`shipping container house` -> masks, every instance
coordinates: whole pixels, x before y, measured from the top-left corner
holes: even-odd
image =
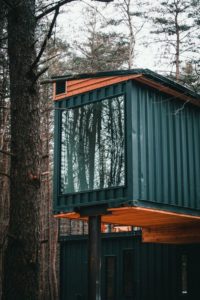
[[[146,69],[134,69],[136,70],[117,71],[91,74],[69,75],[51,78],[54,84],[55,120],[54,182],[54,213],[59,218],[86,219],[90,215],[101,215],[102,222],[143,227],[143,239],[150,242],[155,241],[169,243],[189,243],[200,242],[200,114],[200,97],[190,90],[164,77]]]

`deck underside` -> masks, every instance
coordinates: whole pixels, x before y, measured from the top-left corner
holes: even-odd
[[[108,209],[108,214],[102,216],[102,222],[109,224],[116,224],[130,226],[136,226],[142,228],[142,237],[144,242],[164,243],[173,244],[181,244],[200,243],[200,216],[196,216],[181,214],[160,210],[156,210],[147,208],[139,207],[123,207],[119,208],[114,208]],[[87,217],[83,217],[78,213],[73,212],[71,213],[65,213],[54,216],[60,218],[78,219],[83,220],[87,220]]]

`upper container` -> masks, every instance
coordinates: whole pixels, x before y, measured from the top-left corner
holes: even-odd
[[[135,69],[137,70],[119,71],[71,76],[54,77],[55,123],[54,174],[54,210],[56,214],[77,211],[87,215],[87,211],[91,210],[105,214],[111,209],[119,207],[139,207],[162,210],[193,215],[200,215],[200,101],[199,96],[182,86],[164,77],[146,69]]]

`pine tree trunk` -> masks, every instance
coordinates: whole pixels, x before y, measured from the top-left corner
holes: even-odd
[[[35,0],[21,1],[12,1],[12,8],[9,9],[8,18],[8,49],[10,65],[11,118],[11,151],[14,155],[11,160],[10,209],[10,218],[8,238],[8,244],[5,257],[5,262],[4,299],[9,300],[17,299],[24,300],[37,300],[39,297],[39,265],[38,261],[39,237],[39,211],[40,189],[40,154],[39,107],[38,87],[35,82],[35,76],[30,67],[35,59],[35,51],[34,47],[35,43]]]
[[[130,0],[126,2],[124,2],[126,9],[127,20],[128,24],[129,34],[129,54],[128,65],[128,69],[131,69],[133,66],[134,57],[135,43],[135,37],[134,35],[132,22],[130,8],[131,3]]]
[[[7,58],[3,49],[6,44],[4,39],[5,29],[6,24],[5,19],[6,11],[5,7],[1,2],[0,11],[0,151],[8,151],[8,146],[9,142],[8,135],[9,111],[8,107],[8,103],[6,103],[6,89],[8,80],[7,79]],[[2,299],[2,293],[3,271],[3,259],[5,248],[5,241],[6,233],[8,222],[8,216],[9,194],[8,190],[9,182],[9,177],[5,175],[9,173],[9,156],[2,152],[0,152],[0,300]]]
[[[176,34],[176,52],[175,56],[176,66],[176,80],[179,81],[180,73],[180,34],[179,30],[178,15],[178,11],[177,11],[175,16],[175,20]]]
[[[52,179],[51,168],[52,160],[51,153],[52,137],[51,133],[52,121],[52,116],[50,112],[50,108],[52,105],[51,100],[51,91],[46,84],[44,87],[40,89],[41,115],[41,132],[42,150],[41,173],[41,189],[40,218],[40,264],[40,300],[58,300],[57,272],[57,260],[56,262],[57,254],[57,247],[58,231],[57,220],[54,219],[52,215],[52,201],[51,203],[52,195]]]

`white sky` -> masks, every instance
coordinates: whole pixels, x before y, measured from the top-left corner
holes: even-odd
[[[89,5],[93,6],[98,6],[103,16],[108,17],[112,16],[114,19],[117,11],[113,10],[113,6],[108,4],[106,8],[104,3],[89,0],[82,1],[78,1],[72,2],[64,7],[64,11],[60,14],[57,22],[61,30],[62,40],[63,38],[69,43],[73,41],[73,39],[84,39],[81,29],[85,28],[84,27],[84,22],[86,17],[83,13],[83,9],[86,5],[86,1]],[[160,44],[153,43],[145,47],[138,44],[136,48],[137,54],[134,67],[139,68],[148,68],[159,73],[163,73],[166,71],[172,71],[171,67],[164,65],[162,59],[162,65],[159,59],[160,52],[159,50]],[[143,32],[144,36],[140,36],[140,39],[148,41],[150,37],[150,33],[149,22],[145,26]],[[156,0],[149,0],[149,2],[155,5]],[[132,2],[135,3],[135,0]],[[151,10],[151,6],[149,9]]]
[[[65,6],[64,10],[59,16],[58,20],[58,24],[61,29],[61,34],[63,40],[63,38],[68,42],[72,42],[73,38],[78,39],[82,38],[80,28],[84,26],[85,17],[82,12],[83,8],[86,5],[80,1],[75,1],[77,2],[72,2]],[[156,53],[157,49],[150,47],[140,47],[137,51],[137,56],[136,60],[137,64],[133,67],[144,68],[149,68],[153,70],[157,70],[154,61],[154,56]],[[110,9],[109,5],[107,5],[107,8],[104,8],[103,13],[104,16],[110,16],[114,17],[113,10]],[[106,5],[102,3],[97,3],[100,8]],[[90,1],[91,5],[96,4],[94,1]]]

